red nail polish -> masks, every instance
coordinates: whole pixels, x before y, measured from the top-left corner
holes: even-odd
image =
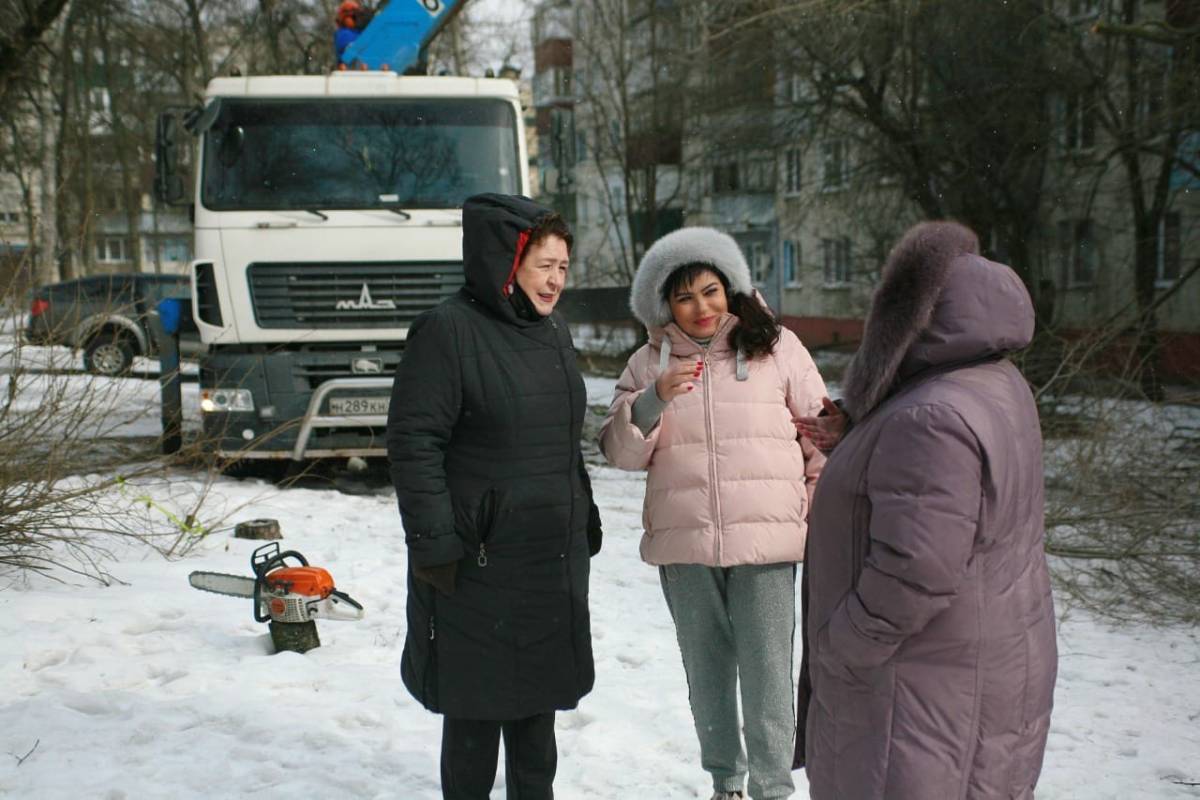
[[[694,389],[694,385],[689,385],[687,390],[690,391],[691,391]]]

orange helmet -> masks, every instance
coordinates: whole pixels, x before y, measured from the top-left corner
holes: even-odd
[[[357,14],[361,9],[360,4],[354,0],[344,0],[339,6],[336,13],[336,19],[338,27],[351,28],[355,27],[355,18]]]

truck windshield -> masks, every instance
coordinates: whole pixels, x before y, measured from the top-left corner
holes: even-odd
[[[472,194],[483,192],[516,193],[520,191],[515,115],[511,106],[502,100],[474,99],[224,100],[218,118],[205,135],[202,202],[212,210],[354,209],[377,208],[455,208]]]

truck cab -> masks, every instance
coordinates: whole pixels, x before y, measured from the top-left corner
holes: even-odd
[[[386,414],[391,382],[412,320],[463,286],[461,203],[480,191],[529,194],[524,129],[517,87],[511,80],[397,75],[386,71],[344,71],[322,76],[263,76],[213,79],[207,88],[203,111],[193,117],[191,129],[199,136],[192,197],[196,259],[191,265],[193,314],[206,350],[199,362],[204,438],[218,454],[230,458],[296,459],[384,455]]]

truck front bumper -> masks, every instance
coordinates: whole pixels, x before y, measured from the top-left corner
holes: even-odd
[[[339,376],[314,378],[312,374],[325,372],[346,358],[327,353],[277,352],[263,355],[227,353],[212,354],[201,363],[201,388],[247,389],[254,398],[254,409],[204,412],[205,439],[219,456],[232,459],[306,459],[332,457],[376,457],[386,455],[386,406],[399,353],[378,354],[388,359],[380,374],[372,376]],[[336,399],[370,400],[370,411],[362,413],[339,413],[330,407]]]

